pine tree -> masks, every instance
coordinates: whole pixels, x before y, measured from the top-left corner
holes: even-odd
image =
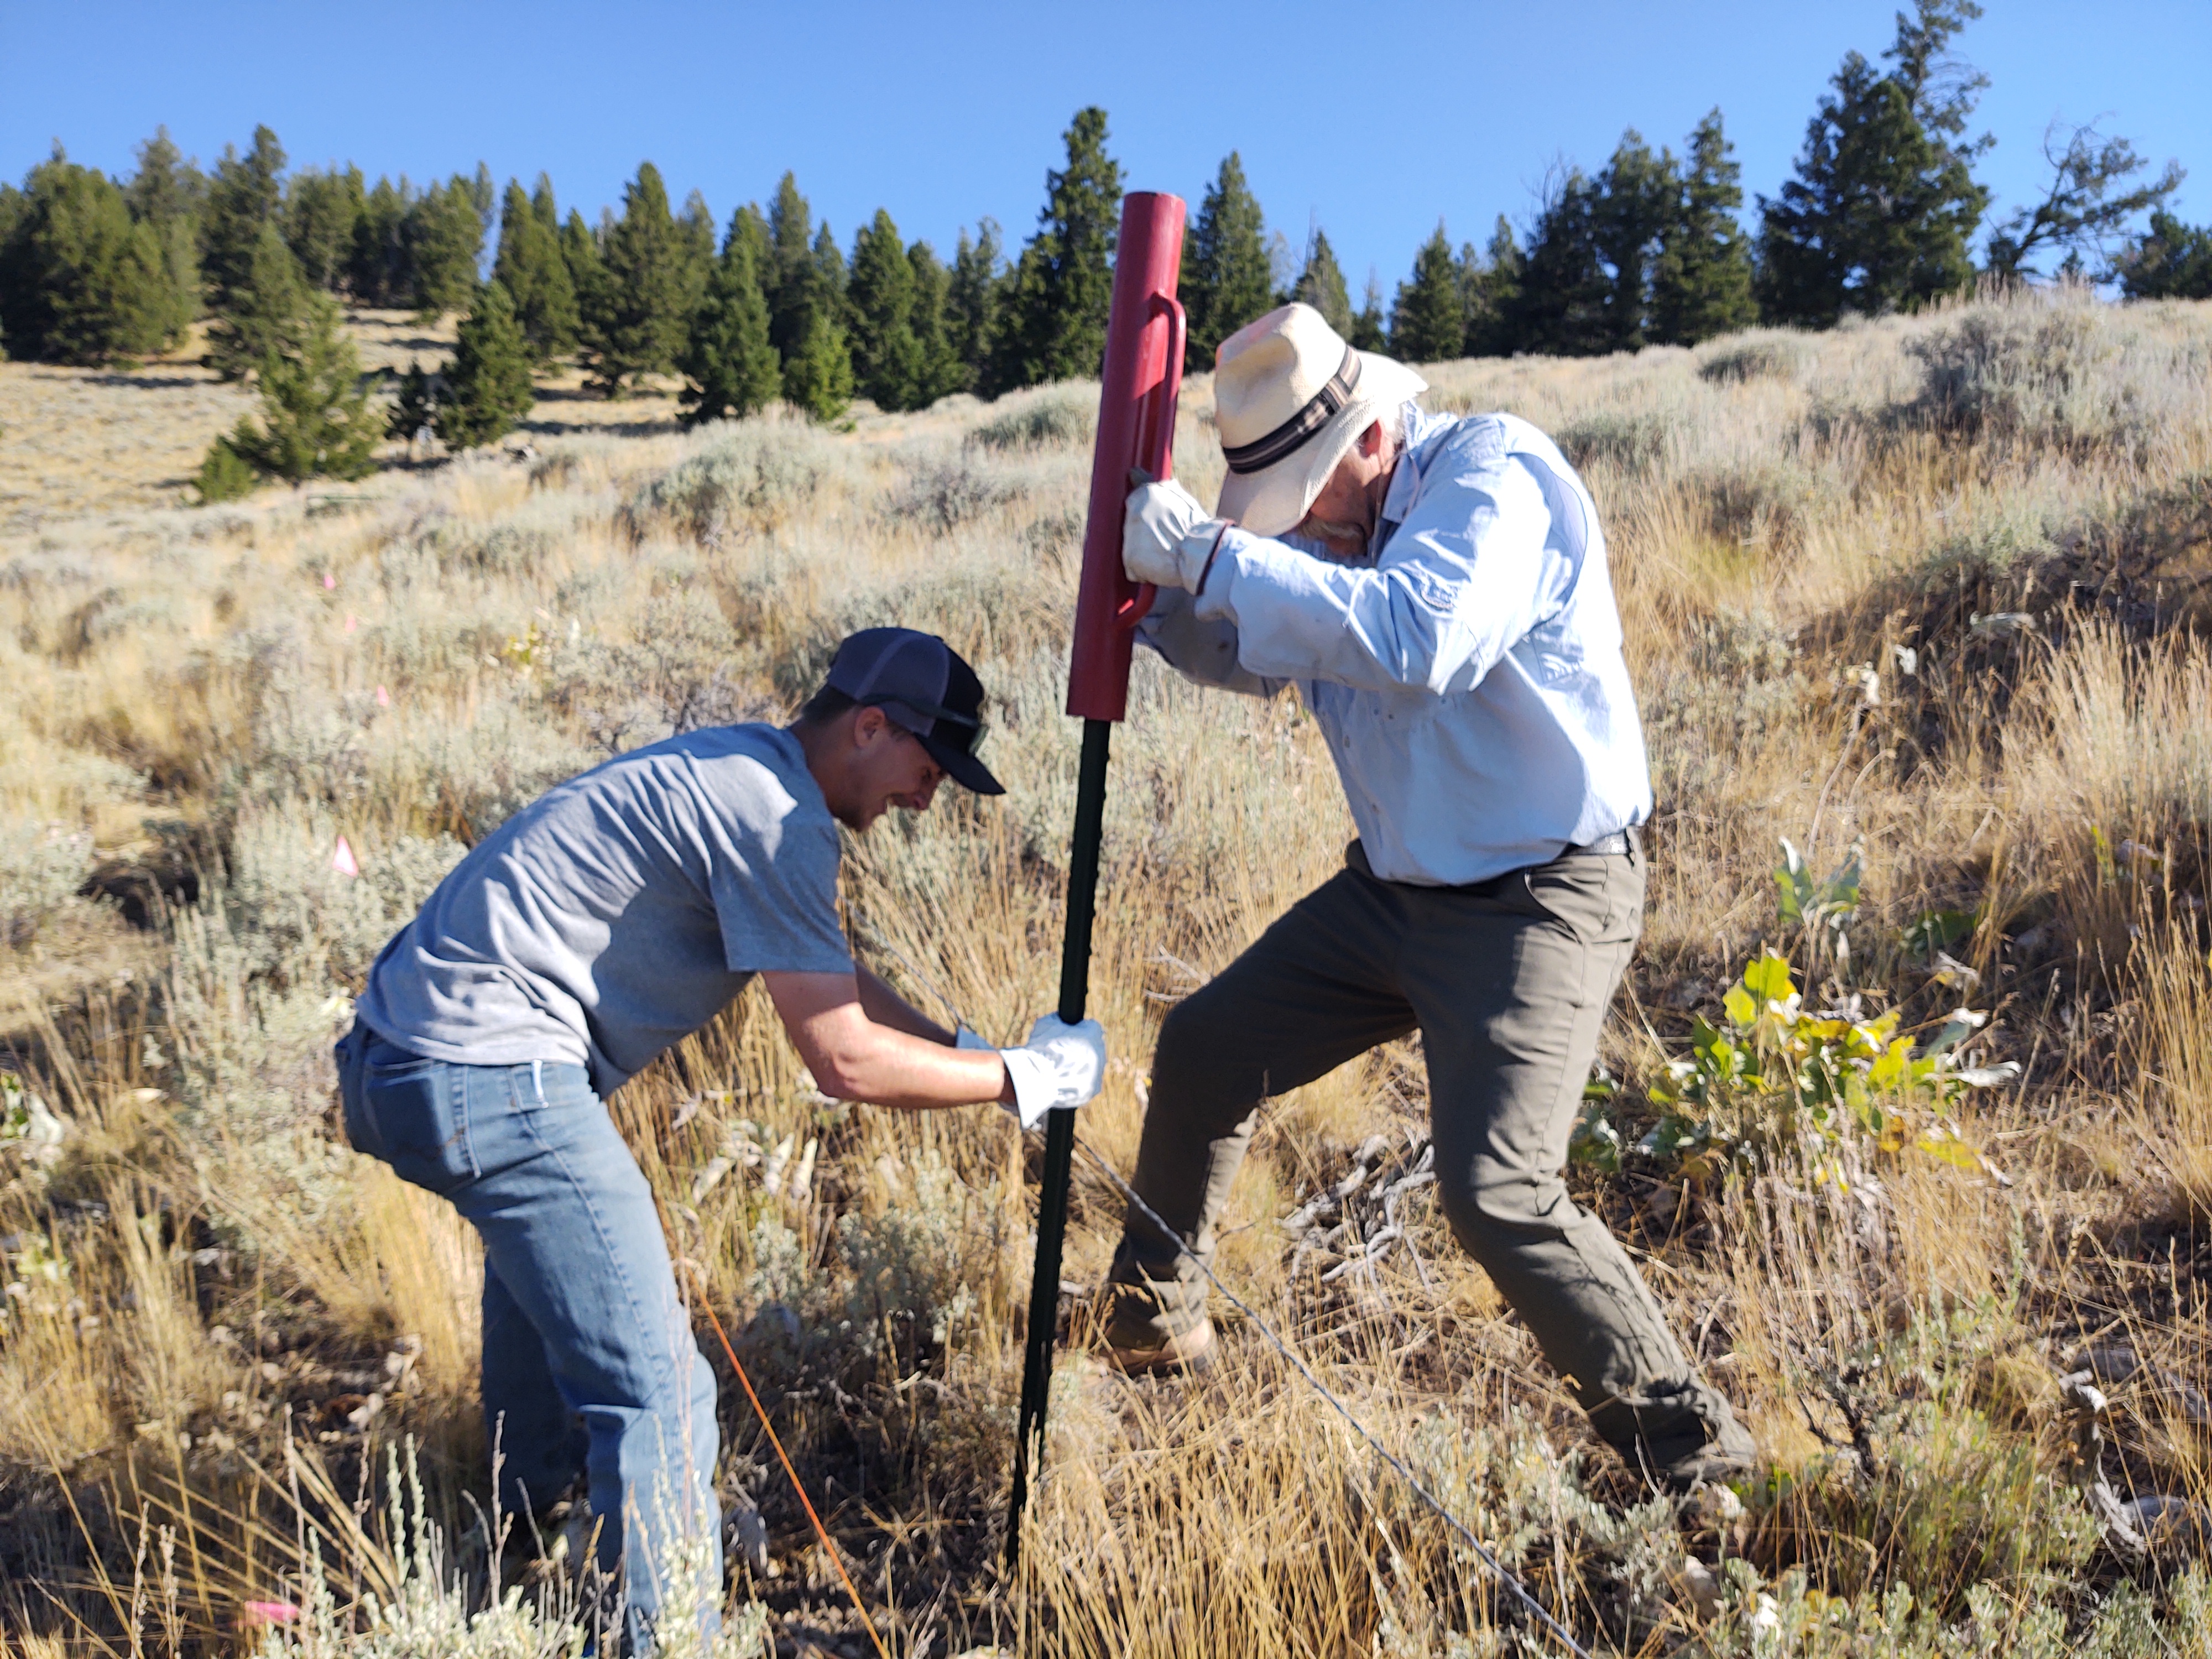
[[[1462,249],[1460,271],[1467,329],[1464,349],[1469,356],[1510,356],[1519,347],[1518,328],[1523,307],[1523,279],[1527,263],[1510,222],[1502,213],[1496,220],[1489,244],[1480,254],[1470,243]]]
[[[254,246],[244,280],[231,285],[228,307],[220,312],[209,331],[207,363],[226,380],[238,380],[257,371],[272,356],[298,356],[304,349],[302,331],[310,323],[309,291],[296,261],[274,222],[264,223]]]
[[[295,482],[319,475],[352,480],[371,472],[381,423],[368,407],[356,351],[344,331],[337,301],[329,295],[301,286],[304,309],[295,340],[264,355],[256,367],[261,404],[258,428],[251,416],[242,417],[234,432],[219,441],[259,474]],[[290,253],[277,239],[275,245],[289,261]],[[263,264],[258,246],[254,266]]]
[[[730,258],[732,241],[744,242],[756,285],[759,289],[764,307],[769,302],[775,274],[775,252],[768,221],[757,204],[747,204],[736,210],[726,231],[721,258]]]
[[[1111,264],[1117,235],[1121,190],[1121,169],[1106,152],[1107,116],[1103,108],[1090,106],[1079,111],[1064,136],[1067,166],[1047,174],[1047,200],[1037,228],[1013,271],[994,362],[994,384],[1003,388],[1095,375],[1100,371],[1111,299]]]
[[[0,326],[13,356],[64,363],[93,364],[128,360],[158,349],[179,326],[178,298],[161,242],[151,226],[133,221],[124,191],[103,173],[70,163],[58,144],[50,160],[31,172],[0,249]]]
[[[125,190],[133,219],[162,228],[177,222],[196,222],[204,210],[209,182],[192,162],[185,161],[163,125],[137,149],[138,168]]]
[[[812,249],[816,306],[826,309],[833,320],[849,332],[848,272],[841,248],[826,219],[819,228]]]
[[[161,248],[168,289],[170,320],[164,334],[176,340],[199,313],[202,300],[199,247],[199,228],[208,184],[195,165],[185,161],[163,125],[137,149],[138,169],[125,189],[132,219],[150,228]]]
[[[281,216],[283,233],[306,280],[318,287],[335,290],[343,286],[367,195],[362,173],[356,166],[341,171],[307,169],[294,173],[286,184]]]
[[[887,211],[878,208],[872,222],[856,232],[848,292],[852,324],[852,349],[854,383],[859,392],[887,412],[926,407],[929,398],[923,350],[913,328],[915,293],[914,270],[896,228]]]
[[[478,246],[489,235],[497,195],[494,177],[487,163],[480,160],[475,173],[466,182],[469,199],[478,222],[479,229]]]
[[[411,188],[404,176],[397,186],[386,177],[382,177],[367,194],[356,227],[347,275],[347,287],[356,303],[366,307],[394,307],[408,303],[412,291],[404,234],[413,198]]]
[[[2118,258],[2118,268],[2124,292],[2131,299],[2212,300],[2212,227],[2193,228],[2163,209],[2152,214],[2147,234],[2135,241]]]
[[[1680,182],[1670,151],[1654,152],[1633,128],[1628,129],[1596,181],[1592,226],[1599,263],[1612,272],[1603,302],[1601,329],[1578,347],[1591,355],[1640,349],[1646,342],[1651,271],[1665,240],[1674,231],[1679,216]]]
[[[1393,354],[1411,362],[1434,362],[1462,356],[1466,337],[1466,320],[1458,270],[1442,222],[1418,252],[1410,280],[1399,287],[1392,307],[1390,340]]]
[[[456,173],[442,186],[431,186],[413,202],[403,226],[402,237],[411,279],[411,298],[419,316],[426,321],[465,308],[474,301],[486,225],[477,210],[473,180]]]
[[[853,395],[854,380],[849,347],[845,332],[829,307],[818,307],[810,313],[806,332],[793,356],[784,362],[782,373],[785,397],[819,422],[831,423],[843,416]]]
[[[28,209],[23,191],[0,179],[0,354],[21,355],[9,352],[8,319],[11,308],[10,295],[29,291],[15,287],[9,275],[11,262],[16,256],[15,240],[17,230]]]
[[[1701,121],[1690,137],[1674,218],[1653,270],[1650,304],[1650,337],[1657,343],[1690,345],[1751,325],[1756,319],[1750,246],[1735,216],[1742,202],[1739,167],[1723,131],[1721,112],[1716,107]]]
[[[804,329],[793,351],[784,358],[784,386],[786,399],[825,422],[840,419],[854,392],[848,316],[847,275],[841,251],[825,220],[810,251],[802,289]]]
[[[1325,233],[1316,228],[1310,240],[1304,267],[1292,290],[1292,298],[1317,310],[1336,331],[1349,341],[1355,323],[1345,278]]]
[[[1899,14],[1890,72],[1880,73],[1855,51],[1845,57],[1809,126],[1795,173],[1776,198],[1763,198],[1759,289],[1762,312],[1771,321],[1827,325],[1846,311],[1869,313],[1916,307],[1970,286],[1974,276],[1969,245],[1990,194],[1972,176],[1972,163],[1990,141],[1965,141],[1965,128],[1986,77],[1960,70],[1942,57],[1953,36],[1981,11],[1972,0],[1917,0],[1913,15]]]
[[[579,210],[572,209],[563,222],[560,235],[561,254],[577,301],[580,341],[584,332],[584,319],[604,307],[605,302],[600,293],[607,282],[599,234],[586,224]]]
[[[1354,317],[1347,343],[1362,351],[1382,352],[1390,346],[1386,335],[1380,279],[1371,268],[1364,289],[1362,308]]]
[[[1221,163],[1215,180],[1203,197],[1198,216],[1184,244],[1178,293],[1188,318],[1185,373],[1211,370],[1218,343],[1238,328],[1273,308],[1273,276],[1261,207],[1249,188],[1237,152],[1232,151]]]
[[[527,415],[534,401],[529,347],[506,287],[495,280],[480,287],[472,313],[459,326],[453,357],[446,373],[451,397],[435,410],[432,422],[440,439],[454,451],[479,447],[503,436]]]
[[[759,270],[769,247],[765,226],[757,209],[745,206],[734,214],[720,253],[694,320],[679,368],[689,383],[678,399],[687,410],[681,418],[689,426],[721,418],[743,418],[765,407],[781,391],[782,367],[769,337],[768,307]]]
[[[948,353],[960,366],[959,380],[952,388],[994,397],[1000,389],[993,382],[990,374],[1003,277],[999,268],[1001,246],[997,222],[987,216],[980,221],[975,240],[963,228],[948,279],[945,303],[945,334]]]
[[[812,307],[816,281],[811,241],[814,229],[807,201],[799,191],[793,173],[785,173],[767,215],[774,258],[762,275],[770,305],[772,339],[787,364],[798,356]]]
[[[2139,212],[2161,210],[2186,176],[2179,163],[2171,161],[2158,176],[2129,184],[2149,165],[2125,137],[2106,137],[2094,122],[2072,129],[2065,143],[2058,143],[2057,122],[2046,133],[2043,151],[2052,174],[2041,202],[2018,209],[1988,240],[1988,272],[2010,281],[2035,276],[2034,261],[2063,249],[2057,272],[2089,275],[2107,281],[2117,270],[2111,243]]]
[[[1601,251],[1603,188],[1577,168],[1553,182],[1531,230],[1520,283],[1520,302],[1510,322],[1517,349],[1553,356],[1581,356],[1610,349],[1615,335],[1608,308],[1616,290]]]
[[[672,213],[659,170],[648,161],[625,190],[623,214],[599,238],[602,273],[587,295],[579,283],[585,358],[592,383],[615,398],[642,375],[671,372],[688,336],[693,298],[689,242]]]
[[[234,309],[233,292],[248,283],[262,228],[276,219],[282,196],[281,178],[287,159],[275,133],[264,125],[254,130],[252,149],[246,157],[238,156],[234,146],[227,146],[209,186],[202,229],[202,265],[210,310]]]
[[[926,408],[943,396],[962,390],[966,380],[966,366],[951,345],[947,326],[951,274],[927,240],[917,240],[906,250],[914,277],[913,329],[921,355],[915,408]]]
[[[538,184],[543,208],[525,196],[518,181],[510,180],[502,201],[500,239],[491,280],[510,295],[514,313],[535,362],[544,363],[574,349],[578,321],[575,293],[562,252],[550,184],[542,174]]]
[[[687,197],[683,214],[677,220],[680,276],[678,305],[684,323],[678,341],[688,337],[690,324],[702,298],[716,260],[717,239],[713,217],[702,193],[695,188]]]
[[[411,444],[426,426],[434,430],[434,422],[445,383],[442,373],[434,377],[422,369],[418,360],[410,358],[408,368],[400,377],[393,406],[386,419],[387,435]]]

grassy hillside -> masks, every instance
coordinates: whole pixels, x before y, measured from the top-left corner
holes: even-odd
[[[1611,360],[1438,365],[1431,407],[1515,410],[1559,434],[1604,510],[1659,794],[1646,940],[1606,1041],[1617,1095],[1595,1112],[1576,1187],[1630,1242],[1686,1341],[1754,1429],[1767,1468],[1751,1489],[1675,1516],[1612,1462],[1419,1186],[1392,1200],[1405,1244],[1365,1260],[1383,1188],[1419,1162],[1426,1109],[1419,1044],[1396,1045],[1274,1103],[1233,1200],[1219,1269],[1597,1651],[1633,1653],[2212,1652],[2212,1582],[2195,1563],[2212,1519],[2212,979],[2203,907],[2212,801],[2212,665],[2200,629],[2212,558],[2212,307],[2106,307],[2063,295]],[[793,421],[538,438],[539,454],[389,471],[358,489],[188,510],[68,488],[0,527],[0,1055],[13,1070],[0,1174],[0,1650],[222,1651],[249,1643],[245,1602],[289,1598],[319,1570],[341,1624],[409,1558],[384,1511],[387,1452],[410,1447],[455,1567],[480,1575],[472,1239],[443,1209],[338,1144],[327,1051],[369,957],[469,842],[556,780],[674,728],[788,714],[848,629],[890,621],[944,632],[984,673],[1003,801],[958,796],[851,844],[844,898],[861,951],[927,1006],[940,994],[1002,1041],[1053,1000],[1077,732],[1060,711],[1095,391],[1076,385],[826,432]],[[1227,1362],[1195,1385],[1129,1384],[1086,1356],[1120,1204],[1079,1159],[1066,1349],[1023,1576],[1000,1571],[1036,1152],[996,1110],[906,1117],[823,1100],[753,993],[616,1100],[694,1281],[736,1339],[894,1654],[1498,1655],[1526,1650],[1494,1585],[1240,1318],[1223,1309]],[[1158,1017],[1338,864],[1350,828],[1324,749],[1297,706],[1201,694],[1143,659],[1115,748],[1093,996],[1118,1058],[1081,1133],[1126,1171]],[[1813,1008],[1930,1042],[1966,1006],[1965,1059],[2000,1082],[1946,1103],[1877,1091],[1869,1118],[1717,1089],[1702,1142],[1646,1101],[1762,944],[1788,957]],[[765,1523],[765,1549],[733,1551],[734,1597],[763,1604],[782,1653],[871,1651],[734,1383],[724,1390],[725,1504]],[[1818,883],[1857,861],[1823,914],[1786,922],[1777,903],[1784,836]],[[1218,481],[1206,383],[1187,388],[1178,455],[1202,496]],[[1295,1239],[1279,1223],[1362,1167],[1339,1231]],[[142,394],[83,376],[57,422]],[[482,1651],[560,1651],[545,1625]],[[374,1651],[456,1651],[453,1634]]]

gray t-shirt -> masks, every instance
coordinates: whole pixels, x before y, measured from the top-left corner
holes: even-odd
[[[390,1041],[432,1060],[501,1066],[543,1060],[586,1065],[598,1092],[608,1095],[665,1048],[707,1023],[759,971],[848,973],[854,967],[836,910],[839,844],[836,825],[794,736],[770,726],[751,725],[694,731],[619,757],[550,791],[473,848],[375,961],[356,1016]]]

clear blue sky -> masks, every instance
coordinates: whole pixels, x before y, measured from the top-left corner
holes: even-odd
[[[1030,231],[1066,120],[1081,104],[1103,103],[1127,184],[1198,197],[1224,153],[1237,148],[1271,222],[1301,244],[1310,218],[1328,230],[1356,291],[1370,264],[1392,285],[1441,216],[1456,240],[1483,237],[1500,210],[1520,219],[1551,164],[1601,162],[1627,125],[1674,146],[1710,106],[1722,107],[1752,195],[1785,177],[1817,97],[1847,48],[1875,56],[1892,39],[1894,0],[1689,0],[1670,6],[1579,0],[1551,3],[1142,4],[619,3],[375,3],[0,0],[0,173],[18,180],[58,137],[78,161],[128,172],[135,144],[161,123],[204,165],[266,121],[298,165],[338,160],[422,179],[488,162],[499,179],[550,171],[562,202],[595,216],[644,158],[658,163],[677,197],[697,186],[722,221],[739,199],[765,199],[787,167],[843,241],[878,205],[948,252],[959,227],[991,214],[1015,246]],[[2104,115],[2158,164],[2172,156],[2192,169],[2181,210],[2197,222],[2212,218],[2212,0],[1991,0],[1959,50],[1992,77],[1978,121],[2000,140],[1983,167],[2002,211],[2037,191],[2046,125]]]

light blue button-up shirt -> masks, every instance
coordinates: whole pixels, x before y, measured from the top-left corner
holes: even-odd
[[[1294,683],[1327,739],[1372,872],[1382,878],[1431,886],[1482,882],[1646,820],[1652,804],[1646,758],[1601,529],[1588,490],[1549,437],[1513,416],[1433,416],[1407,404],[1406,441],[1366,559],[1344,562],[1307,538],[1225,532],[1200,597],[1164,590],[1139,636],[1192,679],[1265,696]]]

